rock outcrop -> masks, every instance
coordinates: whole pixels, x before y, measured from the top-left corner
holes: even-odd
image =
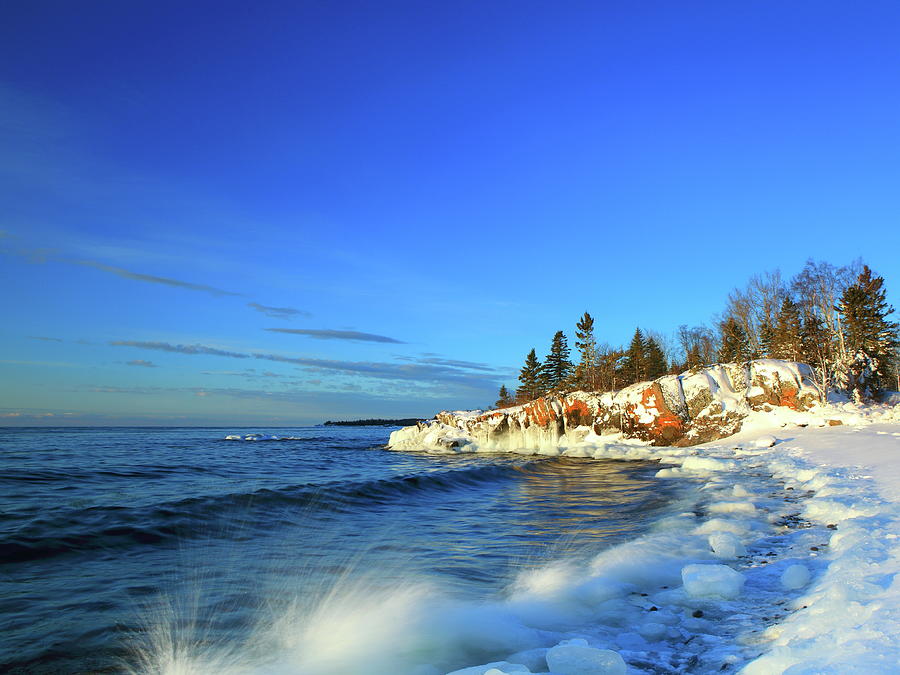
[[[743,421],[752,410],[770,410],[780,406],[800,411],[806,410],[819,400],[820,394],[808,365],[776,360],[757,360],[752,362],[715,365],[632,385],[616,392],[597,393],[580,391],[544,397],[519,406],[497,410],[442,412],[433,419],[391,433],[389,448],[401,450],[453,450],[472,444],[484,450],[540,449],[581,442],[589,435],[601,436],[615,434],[647,441],[655,445],[692,445],[729,436],[740,430]]]

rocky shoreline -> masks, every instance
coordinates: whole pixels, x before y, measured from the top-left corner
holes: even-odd
[[[392,432],[389,445],[390,449],[454,451],[473,445],[482,450],[542,449],[579,443],[589,436],[616,436],[640,440],[659,446],[690,446],[723,438],[738,433],[746,416],[755,411],[770,411],[780,407],[803,412],[819,403],[821,396],[808,365],[789,361],[764,359],[740,363],[718,364],[635,384],[615,392],[590,392],[578,391],[543,397],[522,405],[489,411],[443,411],[430,420]]]

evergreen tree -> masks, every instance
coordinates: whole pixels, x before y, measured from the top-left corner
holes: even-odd
[[[645,375],[646,379],[655,379],[666,374],[668,370],[668,367],[665,354],[655,337],[649,336],[646,341],[646,347],[644,357],[646,371]]]
[[[868,396],[876,396],[888,383],[898,343],[898,325],[886,318],[895,310],[887,304],[883,277],[875,277],[868,266],[864,266],[856,281],[845,289],[837,306],[845,338],[846,356],[839,370],[840,382],[857,402]]]
[[[802,360],[803,354],[802,324],[801,320],[800,309],[789,297],[785,297],[782,302],[773,336],[771,353],[774,358],[796,361]]]
[[[517,399],[521,401],[529,401],[539,398],[544,392],[543,386],[542,367],[540,362],[536,356],[535,348],[526,355],[525,365],[521,368],[519,378],[520,385],[517,391]]]
[[[511,406],[514,402],[513,398],[510,395],[505,385],[501,385],[498,396],[498,399],[495,403],[495,408],[502,408]]]
[[[719,362],[742,362],[748,360],[751,355],[751,349],[748,337],[746,332],[740,323],[734,317],[730,317],[721,324],[721,343],[719,353]]]
[[[776,358],[773,351],[774,335],[774,330],[770,322],[766,320],[761,320],[759,326],[759,358]]]
[[[613,391],[621,386],[621,370],[620,363],[624,356],[624,352],[620,349],[611,348],[607,345],[604,345],[598,349],[597,386],[596,391]]]
[[[636,328],[634,335],[628,349],[625,353],[624,363],[622,369],[626,385],[641,381],[646,379],[647,369],[646,361],[647,343],[640,328]]]
[[[594,321],[590,314],[586,312],[576,325],[576,339],[575,346],[581,356],[575,371],[575,385],[588,391],[596,391],[597,384],[598,353],[596,339],[594,333]]]
[[[570,352],[566,337],[562,331],[557,331],[552,340],[550,352],[545,359],[542,371],[545,390],[555,390],[567,383],[572,374],[573,366],[569,358]]]

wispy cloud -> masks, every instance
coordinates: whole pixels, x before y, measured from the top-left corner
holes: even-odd
[[[451,385],[481,392],[494,392],[499,385],[498,379],[502,371],[480,364],[477,372],[472,372],[470,362],[460,361],[455,363],[469,365],[465,368],[453,364],[453,360],[447,360],[443,363],[410,363],[353,361],[287,356],[278,354],[258,352],[234,352],[199,344],[189,345],[175,345],[163,342],[129,341],[113,341],[110,345],[131,347],[192,355],[209,355],[243,359],[255,359],[295,365],[314,372],[326,372],[391,381],[402,381],[415,384],[436,387]]]
[[[114,346],[126,346],[152,350],[195,355],[202,354],[242,359],[247,358],[251,358],[249,354],[228,351],[204,345],[188,345],[172,344],[164,342],[128,341],[113,341],[109,343]]]
[[[127,361],[126,365],[132,366],[145,367],[151,368],[158,367],[152,362],[147,360],[139,359]]]
[[[76,261],[80,265],[96,269],[128,279],[145,282],[164,285],[208,293],[215,296],[237,296],[241,294],[202,284],[198,284],[169,278],[139,273],[90,260]]]
[[[86,390],[92,393],[130,394],[135,394],[142,395],[163,393],[170,390],[165,388],[155,387],[130,387],[108,386],[96,386]]]
[[[42,366],[51,367],[83,367],[84,364],[65,362],[42,361],[20,360],[0,360],[0,363],[14,365]]]
[[[58,342],[64,342],[64,340],[60,338],[44,336],[34,336],[28,335],[28,339],[43,341]]]
[[[299,329],[277,328],[267,328],[266,331],[308,336],[316,339],[327,340],[345,340],[363,342],[390,343],[393,344],[407,344],[404,342],[390,337],[369,333],[347,330],[317,329]]]
[[[270,317],[275,318],[289,319],[297,317],[308,317],[312,316],[310,312],[290,307],[275,307],[263,305],[255,302],[250,302],[247,306]]]
[[[493,372],[497,370],[496,368],[484,363],[434,357],[420,358],[404,356],[396,356],[398,360],[422,364],[447,366],[455,368]]]

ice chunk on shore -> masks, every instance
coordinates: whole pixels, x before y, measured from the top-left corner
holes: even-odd
[[[685,591],[692,597],[717,597],[725,599],[733,599],[739,597],[745,581],[743,575],[727,566],[719,564],[689,564],[682,569],[682,578]]]
[[[707,510],[711,513],[729,513],[752,516],[756,514],[756,508],[754,502],[719,502],[710,504]]]
[[[701,524],[694,529],[694,534],[712,534],[718,532],[730,532],[738,535],[742,535],[747,533],[749,529],[747,525],[737,521],[717,518],[713,518]]]
[[[733,532],[717,532],[710,535],[708,539],[709,544],[716,557],[723,559],[733,559],[741,556],[746,555],[747,551],[740,539]]]
[[[558,645],[548,650],[546,660],[550,671],[567,675],[625,675],[627,667],[622,657],[615,651],[595,648],[581,644],[568,643]]]
[[[531,671],[525,666],[520,664],[511,663],[504,661],[500,661],[461,669],[446,674],[449,675],[511,675],[519,673],[526,674],[530,674]]]
[[[810,573],[807,567],[801,564],[795,564],[788,567],[781,576],[781,583],[784,588],[790,590],[800,589],[808,584],[810,580]]]
[[[733,471],[739,466],[735,460],[696,456],[688,456],[683,462],[681,468],[685,471],[689,471],[702,474],[723,471]]]
[[[638,627],[639,634],[648,641],[656,641],[665,637],[668,632],[668,626],[658,622],[647,622]]]
[[[763,435],[756,439],[752,444],[752,447],[762,449],[771,447],[778,443],[778,441],[775,436],[769,435]]]

